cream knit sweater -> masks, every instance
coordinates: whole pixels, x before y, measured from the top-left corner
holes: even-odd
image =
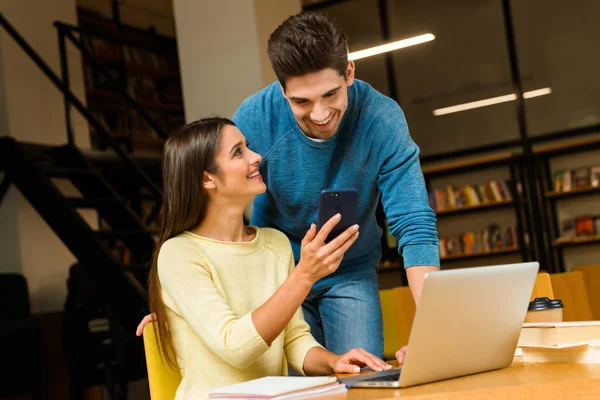
[[[209,389],[266,376],[287,374],[288,363],[296,370],[303,372],[303,363],[308,350],[319,345],[311,335],[300,308],[281,334],[268,346],[256,330],[251,317],[251,312],[260,306],[280,287],[295,266],[290,243],[285,235],[275,229],[251,227],[256,230],[256,237],[250,242],[222,242],[202,237],[186,232],[165,242],[160,250],[158,261],[158,273],[162,288],[162,296],[167,308],[167,320],[172,333],[182,377],[175,399],[205,399]]]

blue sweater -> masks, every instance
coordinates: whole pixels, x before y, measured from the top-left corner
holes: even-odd
[[[250,148],[263,156],[260,170],[268,190],[255,198],[251,223],[261,227],[273,227],[285,233],[291,242],[296,262],[300,255],[300,243],[311,223],[316,223],[319,192],[327,188],[355,188],[359,191],[357,221],[360,226],[360,237],[346,253],[343,262],[335,273],[317,282],[313,289],[328,287],[340,281],[376,275],[376,269],[381,257],[381,230],[377,224],[375,214],[380,195],[391,233],[398,239],[398,251],[403,257],[405,267],[431,265],[440,266],[435,213],[430,209],[418,156],[419,148],[410,137],[404,114],[396,102],[378,92],[365,82],[355,80],[348,93],[348,106],[336,135],[327,141],[317,142],[307,137],[298,125],[277,81],[245,100],[232,118],[249,142]]]

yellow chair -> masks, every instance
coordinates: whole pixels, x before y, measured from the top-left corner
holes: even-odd
[[[550,276],[555,298],[561,299],[564,305],[563,316],[563,321],[583,321],[592,320],[592,314],[582,272],[580,271],[574,271],[565,273],[551,274]]]
[[[179,369],[173,369],[161,355],[155,339],[156,338],[154,328],[156,322],[145,324],[143,336],[149,384],[151,400],[173,400],[175,396],[178,387],[181,381],[181,377]],[[169,352],[173,353],[173,349],[169,348]]]
[[[541,272],[537,274],[537,275],[532,294],[530,301],[532,301],[536,298],[541,297],[547,297],[552,300],[554,297],[550,275],[546,272]]]
[[[590,266],[585,266],[575,267],[575,271],[580,271],[583,275],[584,281],[588,296],[593,320],[600,320],[600,265],[592,265]]]
[[[410,333],[416,310],[415,303],[409,286],[401,286],[393,289],[395,298],[396,312],[396,318],[398,329],[398,340],[400,345],[399,348],[408,344]]]
[[[384,347],[384,351],[383,355],[385,360],[391,360],[395,359],[395,352],[401,347],[400,345],[398,327],[396,313],[395,295],[394,294],[393,289],[379,290],[382,311],[383,321]]]

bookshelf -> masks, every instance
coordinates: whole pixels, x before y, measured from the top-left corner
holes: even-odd
[[[474,252],[470,253],[466,253],[451,255],[441,257],[441,261],[459,260],[488,257],[498,254],[504,254],[517,253],[521,251],[520,247],[516,246],[508,246],[506,247],[498,248],[490,250]]]
[[[129,152],[136,153],[141,151],[160,155],[165,139],[170,131],[185,122],[176,43],[174,38],[163,36],[151,30],[144,30],[116,23],[84,8],[78,8],[78,18],[81,31],[81,40],[87,53],[93,56],[93,60],[82,57],[85,76],[86,97],[88,108],[113,138],[124,145]],[[98,134],[91,129],[92,147],[101,150],[105,148]],[[141,106],[143,114],[130,105],[121,92],[125,93]],[[103,74],[100,69],[109,74],[110,78]]]
[[[546,198],[551,199],[560,198],[577,197],[581,195],[596,193],[600,193],[600,186],[596,186],[596,187],[588,185],[583,186],[574,188],[568,191],[563,192],[555,191],[545,191]]]
[[[476,205],[470,205],[458,207],[452,207],[441,210],[434,210],[438,218],[449,215],[454,215],[464,213],[469,213],[475,211],[497,208],[502,208],[507,207],[514,206],[514,200],[510,199],[503,199],[505,200],[495,201],[489,202]]]
[[[600,135],[589,138],[570,140],[539,147],[535,151],[537,159],[537,171],[541,177],[547,229],[547,241],[552,253],[551,261],[555,270],[567,271],[575,265],[585,263],[585,253],[588,259],[596,259],[600,252],[600,193]]]
[[[555,239],[553,243],[554,247],[562,247],[575,246],[585,244],[595,244],[600,243],[600,235],[589,235],[585,236],[575,237],[568,238],[570,237],[562,237]]]
[[[438,219],[438,229],[440,236],[440,260],[443,268],[447,268],[468,265],[469,260],[495,257],[499,255],[515,255],[523,260],[530,260],[528,215],[525,209],[526,203],[522,189],[523,171],[521,155],[506,152],[487,156],[423,167],[424,174],[428,189],[430,204]]]
[[[422,166],[432,208],[436,214],[438,221],[438,229],[440,236],[440,246],[444,246],[444,240],[449,236],[463,236],[466,232],[446,232],[448,225],[459,226],[466,225],[472,227],[473,236],[477,237],[481,232],[480,242],[483,238],[483,231],[494,225],[502,228],[508,214],[514,221],[511,230],[512,239],[497,246],[474,246],[472,242],[470,248],[465,248],[465,242],[455,241],[455,246],[460,247],[460,251],[441,252],[440,259],[443,269],[474,265],[470,260],[491,260],[497,257],[512,257],[516,262],[534,259],[529,244],[529,215],[526,209],[527,201],[523,192],[523,159],[520,154],[504,152],[500,154]],[[383,257],[378,269],[380,276],[380,282],[393,278],[393,271],[403,270],[403,262],[396,252],[395,243],[387,243],[387,231],[382,238]],[[457,206],[457,198],[441,207],[433,203],[432,191],[441,190],[447,194],[450,189],[458,196],[465,196],[462,190],[467,186],[475,193],[476,199],[464,200]],[[492,193],[489,183],[495,181],[495,188]],[[377,220],[384,221],[383,210]],[[496,237],[503,241],[499,231]],[[473,171],[477,171],[478,176],[473,177]],[[501,186],[499,180],[503,180],[502,189],[498,190]],[[379,222],[385,231],[387,226]]]

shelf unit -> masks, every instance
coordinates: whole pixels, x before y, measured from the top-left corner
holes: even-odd
[[[440,210],[434,210],[438,218],[444,216],[449,215],[453,215],[472,212],[481,210],[503,208],[510,207],[515,205],[515,201],[512,199],[503,199],[505,200],[489,202],[477,205],[471,205],[459,207],[447,208]]]
[[[532,251],[529,245],[530,228],[529,215],[526,209],[527,202],[522,193],[521,187],[524,174],[523,167],[523,159],[519,154],[509,153],[502,153],[460,161],[456,161],[434,165],[424,165],[422,168],[428,190],[432,179],[471,172],[475,169],[484,170],[502,167],[508,168],[510,177],[510,190],[512,197],[501,201],[495,201],[481,204],[450,208],[435,211],[438,219],[455,216],[460,218],[477,213],[483,213],[493,210],[511,208],[515,210],[517,225],[515,229],[517,236],[517,242],[514,246],[495,248],[488,251],[473,252],[457,254],[451,254],[441,257],[442,268],[451,268],[458,261],[512,254],[520,254],[523,261],[533,260]],[[395,249],[391,249],[385,245],[385,234],[382,241],[383,257],[378,269],[380,273],[396,270],[403,269],[403,264]],[[379,210],[379,221],[384,220],[383,211]],[[404,274],[404,283],[406,279]]]
[[[551,252],[552,271],[564,271],[568,269],[565,263],[564,249],[569,248],[596,245],[600,245],[600,232],[595,232],[595,235],[566,237],[561,235],[561,223],[558,216],[558,202],[566,202],[578,198],[592,197],[600,200],[600,186],[593,186],[589,185],[578,187],[573,184],[571,190],[565,191],[556,191],[554,187],[554,179],[551,164],[552,159],[562,156],[573,155],[580,153],[600,150],[600,136],[584,138],[579,138],[561,143],[542,146],[535,149],[537,174],[542,177],[541,181],[544,200],[543,204],[547,227],[546,238],[547,244]],[[599,161],[593,165],[600,165]]]
[[[113,138],[124,144],[130,153],[143,149],[159,155],[169,131],[184,123],[183,105],[176,42],[174,38],[163,36],[151,30],[143,30],[115,22],[79,7],[78,16],[82,44],[87,53],[93,56],[93,61],[86,57],[82,57],[85,74],[87,106]],[[141,114],[129,105],[121,91],[126,93],[141,106],[146,115]],[[91,129],[92,146],[101,149],[105,148],[99,135]],[[109,73],[112,79],[108,79],[99,69]],[[154,129],[148,119],[153,121]]]
[[[463,218],[474,213],[484,213],[495,209],[511,208],[515,210],[516,222],[515,230],[517,235],[517,242],[515,246],[494,248],[487,251],[467,252],[456,254],[449,254],[441,257],[442,268],[452,267],[457,261],[496,256],[516,253],[520,253],[522,261],[533,259],[529,245],[530,228],[529,223],[529,215],[525,209],[526,203],[521,190],[524,173],[523,169],[522,158],[519,154],[505,152],[503,153],[490,155],[467,160],[432,166],[424,166],[423,171],[427,186],[430,189],[432,179],[454,175],[503,167],[508,168],[511,198],[486,203],[436,211],[437,220],[452,216],[458,216],[455,218]],[[439,232],[441,236],[444,232]]]

